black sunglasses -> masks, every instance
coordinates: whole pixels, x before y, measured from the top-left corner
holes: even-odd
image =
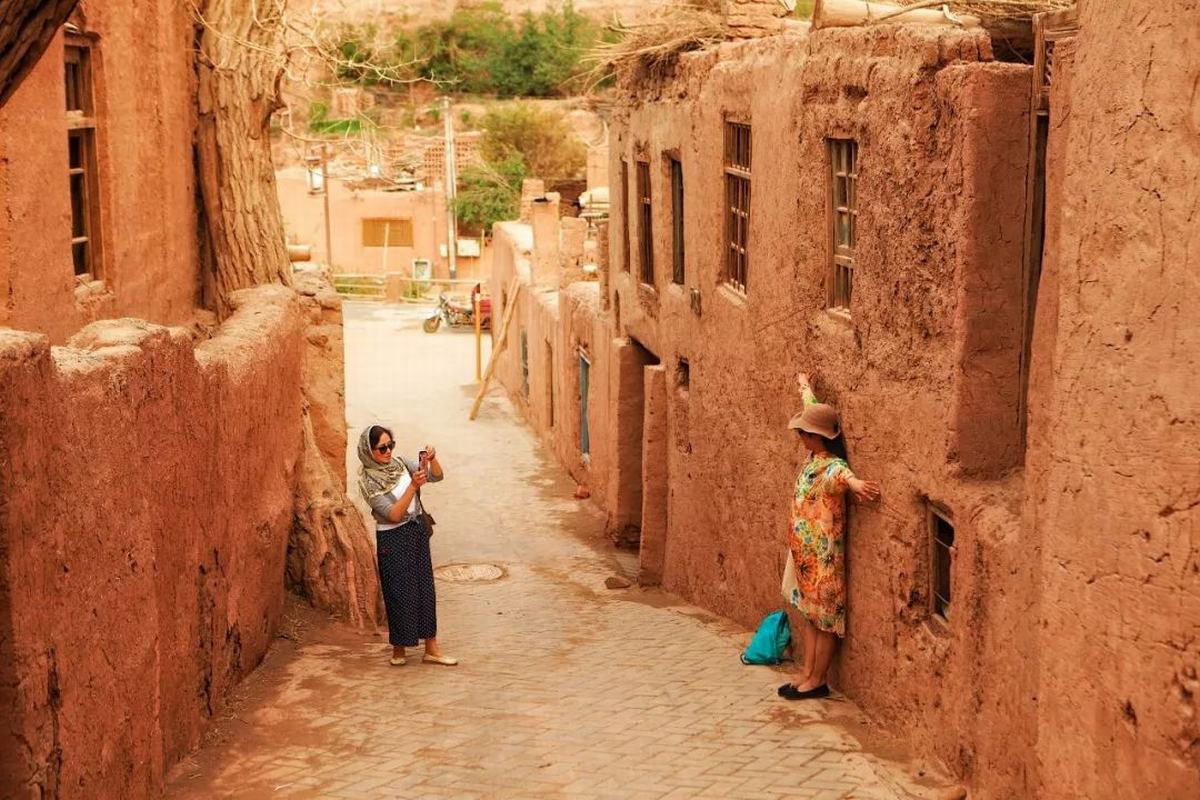
[[[387,453],[392,451],[395,446],[395,442],[388,442],[390,443],[381,444],[373,448],[377,451],[381,453]]]

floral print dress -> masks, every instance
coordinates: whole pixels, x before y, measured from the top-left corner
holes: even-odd
[[[808,621],[822,631],[844,637],[846,604],[844,559],[845,493],[853,474],[843,458],[827,454],[810,458],[797,478],[791,507],[790,554],[782,588],[785,597]],[[816,400],[806,395],[806,404]]]

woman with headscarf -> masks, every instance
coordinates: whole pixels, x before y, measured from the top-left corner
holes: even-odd
[[[781,696],[793,700],[827,697],[830,693],[825,680],[837,639],[845,633],[846,595],[844,560],[846,516],[844,496],[848,493],[860,501],[877,499],[881,494],[878,482],[859,479],[849,468],[837,413],[834,407],[817,402],[807,375],[801,372],[798,380],[805,408],[789,420],[789,429],[795,430],[808,458],[796,481],[791,506],[789,550],[782,587],[785,597],[803,619],[803,666],[792,682],[781,685],[778,691]]]
[[[375,424],[363,431],[358,446],[360,492],[371,508],[376,527],[379,575],[388,620],[389,640],[393,648],[390,664],[398,667],[406,663],[405,647],[416,647],[419,640],[425,641],[424,662],[452,666],[458,661],[442,654],[437,641],[436,599],[429,541],[432,532],[426,521],[419,491],[425,483],[441,481],[444,475],[434,448],[428,444],[420,460],[415,463],[393,453],[395,442],[391,430]]]

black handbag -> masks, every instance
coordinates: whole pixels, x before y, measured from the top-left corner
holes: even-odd
[[[420,491],[418,490],[417,495],[418,503],[420,510],[418,513],[418,517],[424,526],[428,537],[432,537],[436,521],[432,515],[426,511],[423,503],[420,498]]]

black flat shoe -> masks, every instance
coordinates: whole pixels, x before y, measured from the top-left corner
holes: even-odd
[[[818,699],[828,697],[830,691],[827,685],[823,684],[806,691],[799,691],[793,686],[788,684],[779,689],[779,695],[789,700]]]

